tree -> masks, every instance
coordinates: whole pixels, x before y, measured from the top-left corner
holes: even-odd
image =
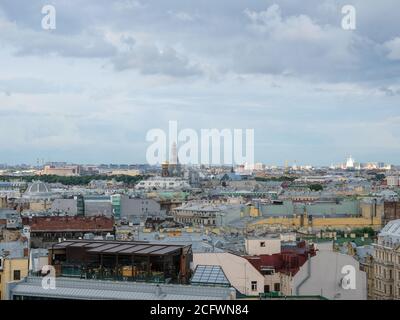
[[[311,184],[310,186],[309,184],[309,189],[312,191],[321,191],[323,190],[323,186],[320,184]]]

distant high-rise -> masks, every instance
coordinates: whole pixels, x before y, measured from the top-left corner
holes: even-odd
[[[346,163],[346,169],[353,169],[355,165],[355,162],[353,158],[352,157],[351,155],[347,160]]]
[[[171,148],[169,167],[169,176],[173,176],[176,177],[181,176],[181,167],[179,163],[179,160],[177,152],[177,146],[176,142],[173,142]]]

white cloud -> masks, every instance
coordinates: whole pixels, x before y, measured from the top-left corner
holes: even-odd
[[[177,12],[170,10],[168,12],[169,15],[178,20],[185,22],[191,22],[195,20],[196,18],[195,16],[183,11],[179,11]]]

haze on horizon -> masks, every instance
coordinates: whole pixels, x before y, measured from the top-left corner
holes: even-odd
[[[147,131],[154,128],[167,129],[169,120],[177,120],[180,129],[225,128],[253,128],[255,132],[255,162],[283,165],[286,159],[289,163],[324,165],[342,162],[351,154],[359,162],[380,161],[400,165],[400,25],[397,0],[311,0],[306,2],[257,0],[220,0],[216,1],[158,0],[89,0],[78,2],[55,0],[51,3],[57,9],[57,29],[49,31],[41,28],[42,8],[49,1],[2,0],[0,4],[0,150],[0,163],[36,163],[36,159],[82,163],[145,163]],[[352,4],[357,10],[357,29],[353,31],[341,29],[342,5]]]

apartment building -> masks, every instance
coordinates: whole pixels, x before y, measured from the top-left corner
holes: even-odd
[[[26,246],[23,242],[17,241],[10,242],[1,242],[0,245],[0,300],[4,300],[6,296],[7,285],[12,282],[21,280],[28,275],[28,259]]]
[[[400,220],[393,220],[388,223],[381,231],[378,237],[377,243],[374,244],[374,250],[373,273],[374,281],[372,291],[371,298],[377,300],[400,300]]]

